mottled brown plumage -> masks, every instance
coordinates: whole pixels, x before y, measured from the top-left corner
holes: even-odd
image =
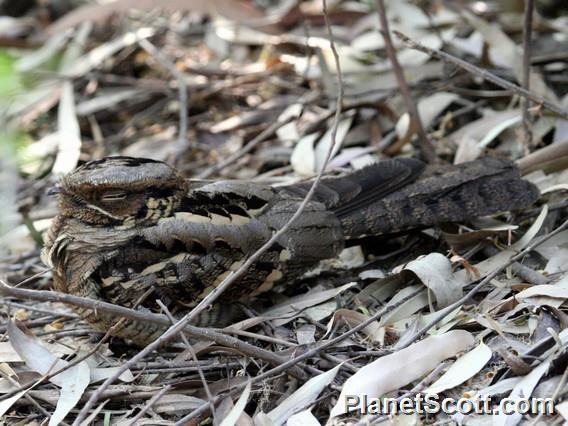
[[[162,162],[125,157],[110,157],[85,164],[64,178],[52,192],[59,194],[59,213],[47,234],[43,256],[44,262],[53,268],[54,286],[59,291],[111,302],[130,307],[150,288],[154,292],[142,302],[142,308],[157,309],[155,300],[160,299],[175,313],[184,313],[195,305],[290,219],[299,206],[311,184],[305,183],[275,188],[264,185],[227,181],[198,185],[186,180],[174,169]],[[348,241],[368,235],[381,235],[448,222],[465,221],[476,217],[528,206],[538,198],[538,189],[520,177],[517,169],[511,162],[488,158],[455,166],[427,166],[418,160],[404,159],[384,161],[343,177],[324,179],[315,196],[300,217],[283,236],[219,301],[224,311],[234,301],[248,298],[272,287],[273,283],[283,277],[290,281],[321,260],[335,257]],[[161,330],[148,324],[128,323],[116,334],[142,345],[156,337]],[[81,314],[98,330],[106,331],[117,319],[97,312],[81,310]]]

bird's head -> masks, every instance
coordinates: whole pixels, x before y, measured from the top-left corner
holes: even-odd
[[[50,195],[58,195],[60,214],[77,219],[88,224],[98,226],[118,225],[131,226],[156,223],[160,218],[171,216],[188,190],[188,185],[185,179],[177,170],[163,162],[143,158],[123,157],[109,157],[86,163],[61,179],[58,185],[49,190]]]

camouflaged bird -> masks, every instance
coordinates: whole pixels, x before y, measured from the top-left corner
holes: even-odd
[[[312,183],[275,187],[253,183],[226,181],[204,184],[193,183],[167,164],[149,159],[122,157],[110,157],[84,164],[68,175],[51,191],[59,196],[59,212],[47,234],[42,258],[53,270],[54,287],[59,291],[131,307],[150,288],[154,292],[142,302],[141,309],[160,310],[155,302],[158,298],[177,314],[187,312],[287,222],[298,208]],[[325,178],[302,214],[270,250],[237,282],[222,295],[217,304],[225,311],[235,300],[246,299],[271,288],[275,281],[285,278],[290,281],[320,261],[337,256],[348,241],[371,235],[382,235],[449,222],[461,222],[477,217],[528,206],[540,195],[534,185],[520,178],[517,167],[511,162],[488,157],[459,165],[427,166],[415,159],[396,159],[380,162],[342,177]],[[139,344],[144,344],[158,336],[162,329],[153,325],[129,322],[115,334]],[[90,310],[80,310],[81,315],[97,330],[106,331],[118,318]]]

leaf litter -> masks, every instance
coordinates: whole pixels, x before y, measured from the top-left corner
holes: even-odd
[[[292,285],[280,285],[251,305],[250,318],[225,330],[230,335],[281,356],[282,363],[336,339],[356,327],[361,329],[298,363],[307,376],[301,381],[284,372],[254,381],[271,367],[264,359],[242,354],[236,347],[197,343],[197,362],[188,356],[180,342],[152,353],[103,393],[90,420],[96,424],[172,424],[209,403],[210,396],[226,403],[196,416],[220,424],[323,424],[327,422],[390,421],[346,411],[343,396],[396,397],[424,392],[456,397],[482,395],[518,399],[542,392],[557,403],[556,415],[493,416],[495,425],[567,420],[565,397],[568,233],[561,232],[511,264],[512,258],[558,227],[567,217],[568,157],[565,121],[534,102],[528,110],[533,141],[524,141],[523,109],[517,94],[411,48],[395,38],[400,61],[424,125],[442,161],[455,164],[486,155],[515,159],[544,193],[536,207],[494,218],[380,240],[365,241],[341,258],[323,264]],[[191,177],[246,179],[281,185],[312,177],[319,171],[332,141],[337,69],[325,25],[321,2],[190,1],[121,0],[50,9],[42,2],[0,24],[0,50],[13,59],[2,66],[8,81],[23,82],[10,88],[10,101],[2,111],[2,161],[12,163],[11,185],[0,185],[1,200],[14,199],[19,219],[0,212],[0,279],[30,289],[50,289],[51,281],[39,259],[40,236],[55,213],[55,204],[44,194],[56,177],[83,162],[108,155],[139,155],[168,161]],[[63,304],[2,297],[3,336],[0,346],[0,411],[8,425],[24,418],[72,423],[83,400],[138,350],[116,338],[97,347],[99,338]],[[335,2],[328,12],[343,71],[344,99],[329,174],[390,157],[416,155],[415,132],[399,93],[396,76],[386,55],[374,3]],[[429,47],[445,51],[513,82],[523,81],[521,10],[498,0],[466,4],[404,1],[388,3],[387,16],[393,28]],[[559,105],[566,105],[568,54],[561,39],[567,35],[566,8],[559,0],[536,6],[540,25],[533,27],[529,90]],[[442,422],[459,418],[442,413],[392,417],[392,423]],[[95,348],[95,354],[49,380],[58,387],[37,380]],[[469,300],[459,303],[479,280],[505,268]],[[447,307],[454,308],[421,337],[412,337]],[[22,321],[32,334],[23,333],[11,320],[15,310],[26,313]],[[142,47],[145,39],[160,50],[159,56]],[[463,423],[480,421],[480,415],[461,416]],[[187,134],[177,136],[181,120],[187,120]]]

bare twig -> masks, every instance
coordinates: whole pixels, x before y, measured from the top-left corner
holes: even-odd
[[[541,96],[533,93],[492,73],[467,62],[445,52],[427,47],[419,43],[414,41],[399,31],[392,31],[398,37],[409,47],[427,54],[432,57],[452,64],[472,74],[483,78],[505,89],[509,90],[542,106],[558,115],[560,118],[568,119],[568,112],[561,107],[550,102]]]
[[[124,318],[119,318],[113,326],[112,325],[93,348],[83,355],[78,357],[63,367],[57,370],[44,375],[37,380],[27,383],[8,393],[1,396],[0,401],[8,398],[23,390],[32,388],[54,377],[94,355],[100,348],[122,325],[124,321]],[[154,290],[150,289],[140,296],[133,306],[136,307],[145,300],[148,295]],[[10,288],[5,282],[0,279],[0,294],[5,294],[3,290],[7,287]],[[35,291],[33,290],[16,290],[19,291]],[[21,285],[22,283],[17,284]]]
[[[202,369],[200,368],[196,354],[194,349],[183,332],[180,335],[180,336],[190,355],[198,368],[197,369],[198,373],[208,400],[209,402],[212,400],[212,395],[209,386]],[[175,319],[167,307],[159,298],[156,302],[167,316],[171,323],[173,324],[175,323]],[[210,403],[210,408],[214,418],[214,406]]]
[[[536,170],[545,170],[548,172],[559,170],[564,170],[568,161],[568,139],[557,142],[540,149],[518,160],[517,164],[522,174],[524,175]]]
[[[0,295],[15,297],[28,300],[58,302],[111,314],[118,317],[123,317],[135,321],[158,325],[166,327],[171,324],[170,320],[164,315],[140,311],[98,300],[50,291],[34,290],[15,288],[0,280]],[[284,360],[281,356],[221,333],[212,329],[206,329],[185,324],[179,331],[183,331],[193,338],[213,341],[220,345],[233,348],[249,356],[261,359],[273,365],[280,365]],[[289,373],[299,378],[306,379],[306,374],[299,368]],[[175,332],[160,340],[162,344],[175,336]]]
[[[377,8],[381,24],[381,28],[379,31],[382,35],[385,42],[386,51],[393,68],[402,97],[405,103],[406,108],[410,117],[411,126],[415,128],[417,134],[418,140],[417,146],[422,156],[427,162],[432,163],[436,161],[437,157],[434,149],[425,131],[418,112],[416,105],[413,100],[407,83],[403,75],[403,71],[397,58],[395,49],[390,36],[390,32],[384,4],[384,0],[376,0]]]
[[[531,41],[534,1],[532,0],[525,0],[524,20],[523,31],[523,76],[522,87],[529,92],[530,89],[530,72],[531,50]],[[523,97],[521,100],[523,124],[525,143],[525,149],[529,150],[532,144],[533,135],[532,134],[532,125],[529,111],[530,103],[527,98]]]
[[[239,150],[228,157],[224,160],[219,162],[208,168],[196,176],[197,179],[205,179],[222,170],[229,165],[234,164],[237,160],[251,151],[258,145],[270,137],[279,129],[293,120],[293,117],[290,117],[285,120],[278,120],[270,125]]]
[[[126,426],[135,426],[145,413],[157,402],[171,389],[172,385],[166,385],[155,394],[152,397],[144,406],[130,421]]]

